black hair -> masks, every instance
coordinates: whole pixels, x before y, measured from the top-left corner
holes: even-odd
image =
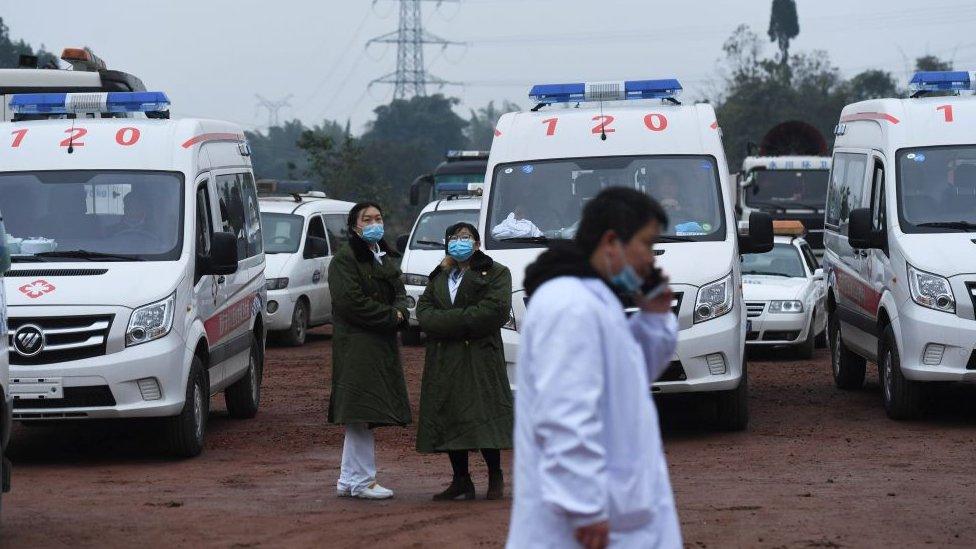
[[[355,204],[350,211],[347,218],[347,226],[350,232],[355,232],[354,230],[357,225],[360,212],[370,207],[376,208],[380,213],[382,217],[383,211],[380,205],[372,201],[366,201]]]
[[[668,223],[668,217],[661,205],[653,198],[637,190],[623,187],[611,187],[602,191],[585,206],[575,239],[576,245],[586,256],[590,256],[596,249],[604,234],[612,229],[625,244],[639,231],[652,221],[656,221],[664,228]]]
[[[447,227],[445,234],[445,252],[449,242],[449,238],[462,229],[468,229],[471,233],[477,243],[481,243],[480,233],[472,224],[465,222],[459,222]]]

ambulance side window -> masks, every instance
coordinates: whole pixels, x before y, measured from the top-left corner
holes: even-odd
[[[885,182],[884,165],[880,159],[875,159],[875,164],[873,174],[873,188],[871,208],[872,208],[872,220],[873,228],[877,230],[883,229],[886,225],[886,210],[884,197],[885,193]]]
[[[321,215],[314,215],[309,221],[308,229],[306,237],[304,256],[305,259],[309,259],[317,257],[317,256],[311,254],[309,243],[309,239],[312,237],[319,238],[327,241],[326,231]]]
[[[837,153],[834,157],[829,183],[827,201],[826,226],[838,232],[843,235],[847,235],[847,224],[851,210],[861,207],[865,183],[865,172],[867,164],[867,156],[863,154],[847,153]]]
[[[245,210],[247,226],[247,243],[248,257],[252,257],[263,252],[263,241],[260,220],[260,215],[257,196],[254,181],[250,173],[245,173],[241,179],[245,204]]]
[[[213,230],[207,181],[203,181],[199,186],[196,195],[196,254],[198,257],[203,256],[209,256],[211,248],[211,239]],[[200,277],[198,274],[195,281],[199,281]]]
[[[222,231],[233,234],[237,237],[238,249],[238,257],[242,259],[248,257],[247,227],[243,193],[241,189],[239,174],[217,175],[216,183],[220,213],[221,217]]]

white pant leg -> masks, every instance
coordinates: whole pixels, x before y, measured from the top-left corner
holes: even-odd
[[[340,475],[338,482],[337,489],[349,489],[354,496],[367,488],[375,481],[376,472],[374,448],[374,436],[372,430],[365,424],[346,424]]]

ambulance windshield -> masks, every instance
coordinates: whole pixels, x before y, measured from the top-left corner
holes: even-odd
[[[180,258],[182,243],[182,176],[173,173],[138,171],[42,171],[0,173],[0,211],[4,212],[7,234],[7,245],[14,261],[105,261],[174,260]]]
[[[670,221],[668,230],[662,234],[661,242],[722,241],[726,239],[726,227],[717,166],[714,158],[703,156],[628,156],[552,160],[500,165],[495,169],[488,212],[489,233],[486,237],[488,249],[520,248],[544,246],[549,240],[574,239],[583,206],[603,189],[615,186],[632,188],[648,194],[657,199],[666,210]]]
[[[743,190],[746,204],[757,209],[776,211],[782,209],[807,209],[821,212],[825,209],[829,170],[762,170],[756,172],[752,184]]]
[[[907,233],[960,232],[976,232],[976,145],[932,147],[904,149],[899,152],[898,167],[898,212],[901,229]]]

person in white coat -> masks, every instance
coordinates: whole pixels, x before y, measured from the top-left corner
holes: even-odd
[[[509,549],[583,547],[595,549],[605,547],[666,548],[683,546],[650,386],[667,368],[676,344],[677,322],[671,310],[672,295],[668,289],[650,300],[644,297],[655,271],[653,245],[667,223],[666,213],[654,199],[632,189],[612,188],[604,191],[587,204],[574,243],[551,248],[526,270],[525,288],[529,296],[518,363],[514,447],[514,498],[508,544]],[[628,318],[626,306],[639,306],[639,312]]]

